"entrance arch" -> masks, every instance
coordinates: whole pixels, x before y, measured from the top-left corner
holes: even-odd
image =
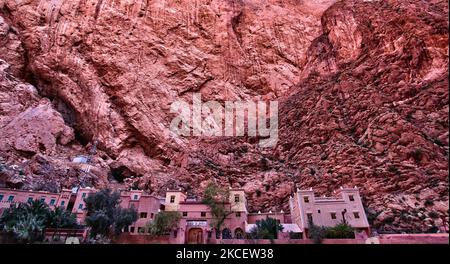
[[[203,244],[203,230],[200,228],[191,228],[188,232],[188,236],[187,243],[190,244]]]

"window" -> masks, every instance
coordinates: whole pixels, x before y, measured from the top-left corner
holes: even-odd
[[[355,200],[353,195],[349,195],[349,199],[350,201],[354,201]]]
[[[304,196],[303,199],[304,197],[304,202],[307,203],[309,203],[309,196]]]
[[[236,217],[241,217],[241,212],[236,212]]]
[[[206,212],[201,212],[201,217],[206,217]]]
[[[86,193],[82,193],[82,198],[85,198],[86,197]]]
[[[235,197],[235,203],[239,203],[240,201],[240,196],[239,195],[235,195],[234,199]]]
[[[189,214],[186,212],[184,212],[182,213],[183,217],[185,217]]]
[[[147,218],[147,213],[145,212],[141,212],[140,214],[140,218]]]
[[[145,233],[145,229],[142,227],[138,227],[137,231],[139,232],[137,233]]]
[[[2,201],[4,196],[5,195],[1,195],[0,193],[0,201]]]
[[[312,222],[313,221],[313,217],[312,213],[307,213],[307,216],[308,222]]]
[[[170,199],[170,203],[174,203],[175,201],[175,196],[171,196]]]
[[[135,229],[135,227],[130,227],[130,233],[134,233]]]
[[[65,201],[61,201],[61,206],[64,206],[65,205]]]
[[[53,206],[55,204],[56,200],[55,199],[51,199],[50,204],[48,205]]]
[[[318,211],[319,215],[321,212],[320,208]]]
[[[357,219],[361,218],[360,217],[359,212],[353,212],[354,217]]]
[[[333,212],[331,214],[331,219],[336,219],[337,217],[336,218],[336,214],[337,213]]]
[[[8,202],[12,202],[14,200],[14,196],[10,195],[8,198]]]
[[[175,230],[173,234],[175,239],[177,236],[177,230]]]
[[[33,197],[29,197],[27,201],[29,203],[31,203],[33,201]]]
[[[153,219],[154,217],[154,213],[151,213],[150,218]]]
[[[134,195],[133,199],[136,200],[138,200],[139,196],[138,195]]]
[[[79,204],[78,210],[79,209],[83,209],[83,204]]]
[[[42,197],[40,200],[41,202],[45,202],[45,197]]]

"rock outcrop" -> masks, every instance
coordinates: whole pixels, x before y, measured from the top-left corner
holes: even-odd
[[[80,184],[101,186],[114,185],[138,188],[161,194],[168,188],[181,188],[195,196],[210,180],[246,189],[252,210],[286,210],[287,200],[294,187],[312,187],[329,196],[334,189],[347,185],[360,187],[375,227],[381,230],[426,231],[442,224],[441,216],[448,220],[448,10],[448,3],[440,1],[353,1],[235,0],[157,1],[121,0],[27,1],[0,0],[0,183],[22,188],[55,189]],[[174,114],[170,113],[170,104],[181,99],[191,101],[194,92],[200,92],[204,100],[278,100],[280,104],[280,141],[275,149],[259,149],[255,138],[221,138],[179,137],[168,128]],[[88,153],[95,145],[98,149],[93,157],[91,170],[87,173],[71,162],[75,156]]]

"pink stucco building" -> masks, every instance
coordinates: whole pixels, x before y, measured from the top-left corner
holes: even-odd
[[[20,203],[26,203],[31,200],[41,200],[48,204],[50,208],[60,207],[67,208],[71,195],[71,190],[64,190],[60,193],[53,193],[41,191],[24,190],[10,189],[0,188],[0,213],[2,213],[4,209],[8,208],[12,205]]]
[[[361,233],[369,236],[370,229],[358,190],[354,188],[341,188],[336,192],[334,197],[317,197],[312,189],[308,190],[297,190],[289,199],[290,214],[281,211],[273,212],[248,212],[245,193],[243,189],[230,189],[229,199],[224,205],[230,213],[224,221],[220,231],[216,232],[213,226],[214,218],[209,207],[202,203],[200,199],[189,198],[181,191],[167,191],[165,198],[157,197],[138,190],[121,190],[121,208],[136,208],[138,215],[138,219],[135,223],[124,230],[127,234],[134,235],[149,233],[145,226],[155,218],[156,214],[162,210],[179,212],[181,219],[177,227],[170,235],[170,242],[179,244],[188,243],[193,244],[214,243],[219,240],[236,239],[243,239],[255,226],[257,221],[270,217],[278,221],[284,228],[277,236],[282,239],[287,238],[294,233],[296,238],[307,238],[310,219],[315,224],[321,226],[333,226],[345,221]],[[75,188],[71,190],[64,190],[60,193],[4,189],[0,189],[0,212],[14,204],[21,202],[26,202],[32,199],[43,199],[52,209],[59,205],[75,213],[79,224],[84,224],[86,215],[85,204],[85,198],[98,190],[91,188]]]
[[[209,243],[217,240],[238,239],[245,239],[246,233],[250,233],[257,221],[270,217],[275,219],[283,225],[284,229],[279,236],[283,237],[287,237],[289,232],[302,233],[297,224],[291,222],[290,215],[283,212],[275,213],[271,212],[261,213],[249,213],[247,209],[247,200],[243,189],[231,189],[229,199],[224,205],[229,214],[224,221],[220,231],[218,233],[214,228],[214,218],[209,207],[201,202],[201,200],[187,198],[185,194],[180,191],[170,191],[166,192],[165,211],[176,211],[180,213],[181,219],[178,228],[171,234],[174,243],[179,243],[198,244]]]
[[[303,230],[306,236],[308,233],[308,229],[309,221],[312,221],[315,225],[328,227],[333,226],[345,221],[359,232],[363,232],[370,236],[370,228],[361,199],[358,189],[356,188],[341,188],[335,193],[334,197],[321,197],[315,196],[313,189],[305,190],[297,190],[290,198],[289,202],[292,220],[295,223]]]

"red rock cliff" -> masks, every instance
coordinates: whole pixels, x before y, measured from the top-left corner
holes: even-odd
[[[198,193],[211,178],[227,185],[243,187],[247,191],[252,209],[273,210],[285,207],[293,187],[313,187],[326,195],[342,185],[356,185],[361,188],[369,212],[377,228],[392,230],[426,230],[441,224],[440,216],[448,217],[448,3],[440,1],[354,1],[239,0],[153,1],[124,0],[26,1],[0,0],[0,154],[2,165],[0,180],[10,187],[56,189],[82,183],[100,187],[110,185],[129,185],[160,193],[168,187],[180,187],[192,194]],[[190,100],[194,92],[200,92],[205,100],[280,100],[280,141],[275,149],[259,149],[252,138],[181,138],[169,131],[171,103],[179,99]],[[87,174],[70,162],[74,156],[87,153],[97,139],[99,148],[93,159],[94,168]]]

